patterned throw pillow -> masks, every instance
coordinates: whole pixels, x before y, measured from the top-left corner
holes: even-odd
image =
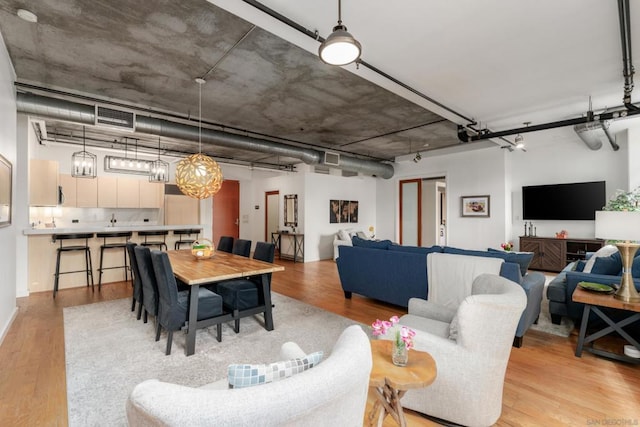
[[[267,364],[231,364],[228,368],[228,376],[229,388],[240,388],[254,386],[280,380],[304,371],[313,367],[322,361],[323,351],[307,354],[304,358],[299,358]]]

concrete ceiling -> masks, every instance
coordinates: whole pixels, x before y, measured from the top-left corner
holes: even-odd
[[[19,90],[61,96],[49,90],[86,96],[77,102],[91,103],[90,98],[142,109],[141,114],[162,116],[198,124],[198,87],[193,78],[204,76],[207,82],[202,88],[202,118],[204,126],[319,150],[329,149],[365,159],[392,161],[399,156],[460,145],[456,132],[456,124],[468,124],[470,118],[495,131],[522,126],[523,121],[541,123],[584,115],[591,95],[595,110],[622,105],[623,81],[617,6],[616,0],[543,0],[535,2],[500,0],[441,2],[406,0],[400,6],[381,0],[345,0],[341,17],[349,30],[363,45],[363,60],[413,89],[408,90],[364,66],[331,67],[322,63],[317,56],[318,42],[261,12],[247,1],[227,0],[147,1],[113,0],[98,2],[91,0],[5,0],[0,3],[0,29],[17,74]],[[262,4],[326,38],[337,20],[336,0],[261,0]],[[206,144],[202,150],[223,160],[262,165],[288,165],[300,160]],[[136,139],[142,148],[159,146],[157,136],[88,128],[88,144],[120,146],[124,137]],[[83,130],[78,124],[47,120],[49,138],[76,143]],[[163,138],[160,143],[166,152],[197,152],[197,142]],[[15,15],[21,7],[38,15],[37,24],[27,23]],[[640,31],[632,32],[634,64],[639,57]],[[640,23],[640,8],[632,6],[631,24]]]

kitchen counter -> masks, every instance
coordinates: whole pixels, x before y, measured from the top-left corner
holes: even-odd
[[[135,232],[140,231],[158,231],[169,230],[167,231],[190,229],[203,229],[203,225],[128,225],[126,226],[117,226],[113,227],[107,226],[84,226],[57,228],[41,228],[33,229],[31,228],[23,230],[23,235],[51,235],[56,234],[79,233],[119,232],[124,232],[131,231]]]

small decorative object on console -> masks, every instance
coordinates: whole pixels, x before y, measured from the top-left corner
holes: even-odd
[[[199,260],[202,259],[207,259],[213,257],[214,253],[214,248],[212,242],[207,239],[201,239],[194,242],[192,246],[191,252],[194,257]]]
[[[568,236],[568,232],[565,230],[561,230],[560,232],[556,233],[556,238],[561,239],[566,239]]]
[[[389,321],[382,321],[378,319],[372,323],[372,335],[377,336],[386,335],[390,330],[393,334],[392,361],[396,366],[406,366],[408,359],[408,350],[413,347],[413,338],[415,335],[415,331],[405,326],[398,325],[399,320],[398,316],[392,316]]]
[[[501,243],[501,248],[506,251],[511,251],[513,249],[513,245],[512,242]]]

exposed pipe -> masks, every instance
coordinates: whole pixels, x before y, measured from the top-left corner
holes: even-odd
[[[630,7],[629,0],[618,0],[618,6],[620,30],[623,63],[624,91],[623,102],[626,108],[630,110],[636,110],[639,108],[631,103],[631,94],[634,88],[633,76],[635,72],[632,60],[631,35],[630,22]]]
[[[296,158],[307,164],[314,165],[324,163],[324,152],[315,150],[217,130],[202,128],[202,141],[215,145],[244,150]],[[86,125],[95,125],[95,106],[28,93],[17,93],[17,110],[22,113]],[[198,127],[147,116],[136,115],[136,132],[157,135],[198,142]],[[393,165],[340,154],[340,164],[334,167],[354,172],[362,173],[388,179],[394,175]]]

